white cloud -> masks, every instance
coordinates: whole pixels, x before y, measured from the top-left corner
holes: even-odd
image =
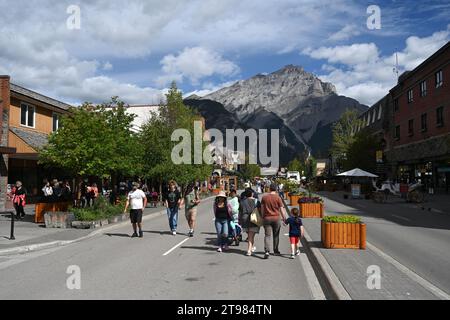
[[[321,80],[334,83],[339,94],[354,98],[363,104],[371,105],[376,102],[389,92],[389,91],[397,82],[396,75],[393,71],[395,64],[395,54],[387,56],[381,56],[377,46],[372,43],[364,43],[362,44],[355,44],[348,46],[324,47],[313,49],[309,48],[303,51],[303,53],[315,59],[328,61],[321,68],[327,73],[320,76]],[[425,60],[432,54],[450,40],[450,27],[446,30],[437,32],[428,37],[419,38],[415,36],[409,37],[406,41],[405,47],[402,51],[398,53],[400,74],[406,70],[412,70]]]
[[[347,40],[354,36],[357,36],[361,34],[360,29],[359,31],[358,27],[352,24],[353,25],[348,25],[344,26],[341,30],[331,35],[329,38],[330,41],[338,41]]]
[[[224,76],[233,76],[239,72],[239,67],[231,61],[225,59],[220,55],[218,53],[206,48],[200,47],[195,47],[191,48],[186,48],[176,56],[171,54],[166,56],[161,60],[162,70],[165,74],[157,79],[160,85],[165,85],[169,81],[173,79],[181,81],[185,78],[189,79],[194,84],[198,84],[199,80],[203,78],[215,75]]]
[[[107,71],[111,71],[113,69],[113,65],[109,62],[107,62],[103,64],[103,70]]]
[[[362,44],[354,44],[346,46],[326,47],[321,47],[315,50],[308,48],[301,52],[315,59],[326,59],[330,63],[340,63],[350,65],[357,65],[363,63],[367,63],[374,62],[378,57],[378,50],[377,46],[373,43],[366,43]]]

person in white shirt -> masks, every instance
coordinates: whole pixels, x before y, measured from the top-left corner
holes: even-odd
[[[132,237],[138,237],[143,238],[142,223],[142,218],[143,210],[147,204],[147,198],[145,194],[142,190],[138,189],[139,185],[136,181],[133,185],[132,191],[130,191],[128,195],[127,200],[124,211],[126,213],[129,206],[130,208],[130,218],[132,225],[134,231]],[[139,229],[139,236],[137,230],[137,226]]]

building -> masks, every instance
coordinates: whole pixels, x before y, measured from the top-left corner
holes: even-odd
[[[145,123],[151,118],[152,114],[154,114],[158,115],[161,106],[159,105],[130,105],[126,107],[126,113],[135,115],[135,117],[132,124],[132,130],[136,132],[138,132]]]
[[[71,106],[33,91],[11,83],[9,76],[0,76],[0,85],[1,91],[0,96],[2,117],[3,115],[2,146],[7,150],[1,150],[3,158],[2,168],[6,169],[1,172],[1,195],[0,206],[5,204],[7,184],[12,184],[18,180],[22,181],[28,196],[28,202],[35,201],[44,178],[56,178],[61,179],[65,178],[65,173],[55,169],[45,168],[38,164],[39,149],[47,143],[49,134],[58,129],[60,116],[68,113]]]
[[[391,99],[392,120],[389,129],[389,138],[391,142],[386,155],[392,168],[393,176],[398,179],[417,180],[436,188],[448,188],[450,181],[450,42],[449,42],[412,71],[406,72],[399,77],[398,84],[390,90]]]

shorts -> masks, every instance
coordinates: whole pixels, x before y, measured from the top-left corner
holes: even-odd
[[[142,222],[142,218],[143,210],[141,209],[131,209],[130,212],[130,217],[131,223],[140,223]]]
[[[290,242],[292,244],[298,244],[299,240],[299,236],[289,236]]]
[[[186,210],[185,211],[185,216],[187,220],[195,220],[197,216],[197,208],[196,207]]]

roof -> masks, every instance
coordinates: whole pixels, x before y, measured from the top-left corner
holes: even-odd
[[[48,136],[47,134],[38,132],[14,127],[10,127],[10,130],[34,149],[37,150],[43,147],[47,144],[48,140]]]
[[[54,99],[33,91],[12,83],[10,83],[10,91],[29,97],[33,99],[47,104],[64,110],[68,110],[72,106],[63,102]]]

